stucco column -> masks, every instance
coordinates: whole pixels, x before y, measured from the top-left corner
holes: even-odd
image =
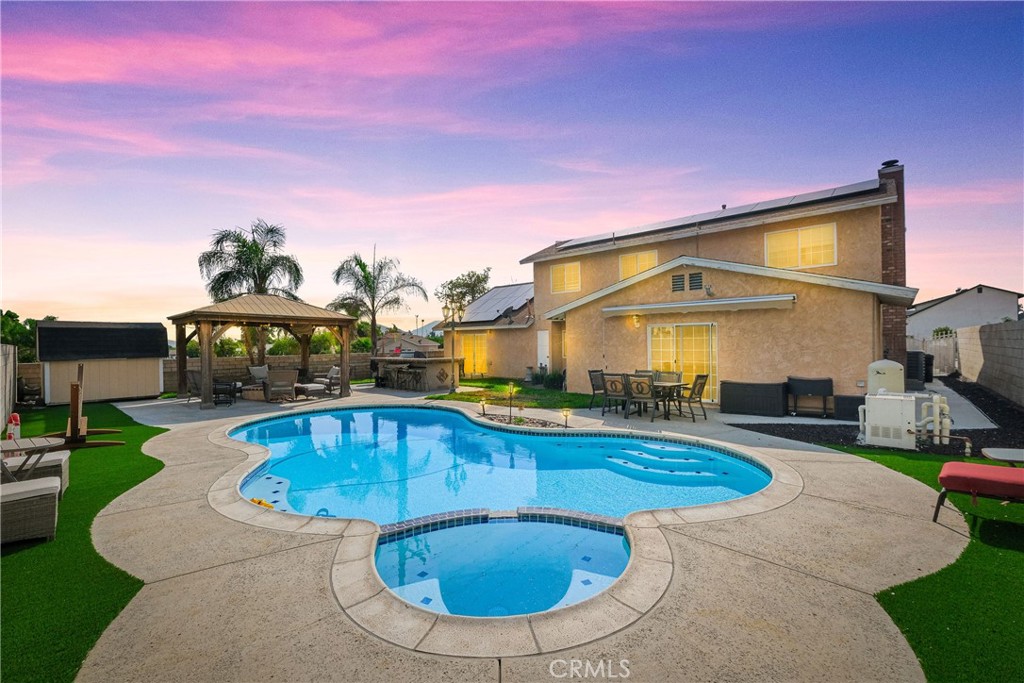
[[[201,398],[200,409],[214,409],[212,386],[213,354],[212,331],[212,321],[199,321],[199,339],[201,363]]]

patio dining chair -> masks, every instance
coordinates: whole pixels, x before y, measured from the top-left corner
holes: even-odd
[[[602,417],[609,408],[614,407],[616,413],[618,413],[618,408],[621,404],[627,411],[626,415],[628,418],[628,406],[629,396],[627,392],[624,374],[611,374],[603,373],[602,377],[604,392],[604,399],[602,405]]]
[[[599,396],[601,397],[601,406],[604,407],[605,400],[606,396],[604,386],[603,376],[604,374],[602,370],[589,370],[588,373],[590,381],[592,393],[589,409],[593,409],[595,399]]]
[[[186,375],[189,395],[188,398],[187,403],[189,403],[193,397],[201,397],[201,372],[198,370],[186,370]]]
[[[677,405],[680,410],[680,415],[686,416],[682,411],[682,403],[686,404],[692,421],[695,422],[695,416],[694,403],[701,408],[704,419],[707,420],[707,416],[702,401],[702,397],[708,378],[707,374],[695,375],[693,382],[688,391],[681,395]]]
[[[626,414],[628,415],[632,406],[636,403],[638,415],[642,412],[641,408],[646,407],[650,409],[652,423],[657,414],[657,410],[660,399],[654,392],[653,381],[653,376],[645,374],[634,374],[626,376],[626,386],[628,398]],[[668,402],[664,402],[667,410]]]

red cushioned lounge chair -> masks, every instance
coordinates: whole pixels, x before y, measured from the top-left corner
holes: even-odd
[[[947,462],[943,466],[939,476],[939,481],[942,486],[933,515],[933,523],[937,520],[938,514],[949,492],[969,493],[974,497],[992,498],[1014,502],[1024,502],[1024,469],[1009,467],[958,462]]]

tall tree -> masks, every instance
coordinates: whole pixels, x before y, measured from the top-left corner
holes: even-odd
[[[491,268],[487,267],[481,272],[469,271],[441,284],[435,290],[434,295],[440,301],[454,307],[464,307],[487,292],[489,288],[489,275]]]
[[[427,301],[427,294],[420,280],[400,273],[398,260],[384,257],[378,260],[374,249],[373,260],[369,264],[357,253],[342,261],[333,274],[334,284],[345,286],[348,290],[335,298],[327,307],[332,310],[343,311],[351,315],[369,318],[372,349],[376,349],[379,332],[377,317],[381,313],[397,310],[405,306],[405,297],[416,295]]]
[[[198,261],[201,274],[206,280],[206,290],[216,303],[247,293],[276,295],[299,301],[295,291],[303,282],[302,269],[294,256],[283,253],[285,234],[283,226],[266,223],[263,219],[256,219],[248,230],[240,228],[220,230],[214,233],[209,250],[202,253]],[[265,361],[266,329],[260,326],[257,335],[257,364],[262,365]]]

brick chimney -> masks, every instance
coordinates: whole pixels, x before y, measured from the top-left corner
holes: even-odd
[[[897,202],[881,206],[881,242],[882,248],[881,260],[882,283],[906,287],[906,234],[904,180],[904,167],[896,160],[884,161],[878,172],[880,182],[894,185]],[[883,304],[881,308],[882,324],[882,339],[885,358],[896,361],[906,366],[906,307]]]

